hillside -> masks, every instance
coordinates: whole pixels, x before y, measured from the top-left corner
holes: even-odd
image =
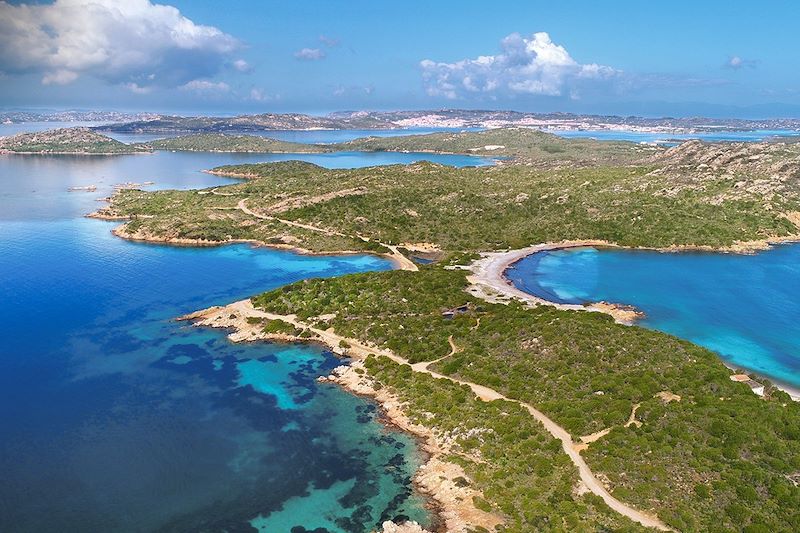
[[[161,139],[147,142],[140,145],[149,149],[156,150],[229,152],[295,153],[316,153],[332,151],[329,146],[289,142],[263,137],[250,135],[210,134],[198,134]]]
[[[163,116],[150,120],[144,120],[100,126],[95,129],[99,131],[107,131],[125,133],[208,133],[283,130],[332,129],[389,129],[396,128],[396,124],[365,114],[354,114],[343,118],[321,117],[295,113],[283,114],[266,113],[257,115],[244,115],[233,117],[197,117]]]
[[[7,137],[0,137],[0,152],[24,153],[33,154],[83,154],[106,155],[140,153],[149,151],[148,148],[128,145],[86,128],[64,128],[32,133],[25,133]]]
[[[393,353],[411,363],[432,362],[433,371],[458,381],[481,385],[538,408],[572,435],[587,463],[617,498],[655,516],[680,531],[794,531],[800,523],[800,489],[791,479],[800,469],[800,404],[790,401],[787,395],[768,386],[766,400],[755,396],[747,386],[729,380],[730,372],[713,352],[662,333],[618,324],[603,314],[486,303],[468,294],[464,273],[430,265],[417,272],[396,271],[353,275],[335,279],[303,281],[253,298],[256,308],[279,315],[290,315],[313,326]],[[433,379],[423,371],[382,357],[365,360],[370,377],[399,396],[415,421],[453,439],[452,455],[484,494],[488,510],[503,514],[509,531],[561,531],[561,519],[574,524],[565,530],[595,530],[601,522],[594,513],[606,507],[583,493],[553,439],[526,427],[530,420],[514,405],[499,401],[486,408],[467,401],[473,396],[449,381]],[[465,309],[451,319],[442,312],[449,309]],[[495,410],[493,417],[486,417],[485,409]]]
[[[442,133],[385,137],[367,137],[336,145],[339,150],[444,152],[474,154],[478,155],[515,157],[526,163],[539,166],[577,165],[616,165],[627,164],[659,152],[660,148],[625,142],[612,142],[589,139],[568,139],[529,128],[516,128],[510,127],[476,132]]]
[[[398,165],[348,170],[327,170],[308,163],[288,162],[226,166],[215,169],[214,173],[250,178],[246,182],[203,191],[125,191],[116,196],[105,214],[133,218],[124,231],[165,239],[200,239],[220,242],[239,239],[288,244],[314,251],[359,250],[372,246],[374,241],[386,244],[423,243],[442,250],[481,251],[524,247],[535,243],[561,240],[600,239],[631,246],[731,246],[735,243],[796,234],[798,229],[790,219],[800,208],[796,194],[777,195],[726,179],[707,181],[703,187],[681,189],[667,195],[673,180],[649,167],[567,167],[555,170],[515,164],[461,169],[423,162],[407,166]],[[753,176],[748,183],[758,183],[759,176]]]

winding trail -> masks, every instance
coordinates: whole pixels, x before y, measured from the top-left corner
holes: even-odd
[[[358,239],[367,242],[371,239],[357,235],[356,237],[332,230],[293,221],[259,213],[252,210],[246,205],[246,199],[241,199],[235,207],[248,215],[260,219],[274,221],[286,225],[324,234],[328,236],[335,236],[353,239]],[[396,246],[374,241],[383,246],[391,251],[389,256],[401,270],[418,271],[417,265],[400,252]]]
[[[438,379],[443,379],[469,387],[478,398],[484,401],[502,400],[518,404],[527,410],[552,436],[561,441],[563,449],[578,470],[581,481],[589,491],[598,496],[614,511],[646,527],[653,528],[663,531],[675,531],[656,517],[627,505],[613,496],[592,472],[580,453],[580,446],[575,443],[567,430],[557,424],[543,413],[530,404],[506,396],[495,390],[485,386],[438,373],[428,368],[434,361],[411,364],[404,358],[389,350],[381,349],[356,340],[336,334],[332,329],[322,330],[299,320],[295,315],[279,315],[256,309],[250,300],[241,300],[224,308],[234,310],[244,317],[257,317],[286,322],[298,328],[305,329],[317,335],[321,341],[331,347],[339,347],[342,341],[351,347],[347,349],[347,355],[362,359],[369,355],[384,356],[399,364],[410,365],[413,371],[427,374]],[[451,352],[445,358],[459,351],[451,336],[448,340],[451,347]]]

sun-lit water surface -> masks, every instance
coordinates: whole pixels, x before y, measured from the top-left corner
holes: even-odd
[[[716,351],[731,364],[752,370],[793,386],[800,386],[800,277],[800,244],[784,244],[754,255],[721,254],[693,252],[681,253],[584,248],[537,253],[522,260],[509,269],[507,275],[519,288],[552,301],[571,303],[606,301],[633,305],[646,313],[641,325],[676,335]]]

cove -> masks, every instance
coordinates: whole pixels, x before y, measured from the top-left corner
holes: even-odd
[[[117,182],[154,180],[159,187],[188,188],[226,183],[223,179],[199,172],[210,165],[241,161],[236,156],[162,153],[151,156],[92,157],[0,157],[0,475],[0,531],[281,531],[285,526],[341,532],[367,532],[383,521],[407,517],[427,525],[431,518],[422,498],[414,491],[410,481],[421,460],[413,438],[380,424],[375,404],[315,380],[344,362],[320,346],[229,342],[224,331],[195,328],[172,318],[207,306],[224,304],[302,279],[390,269],[392,264],[376,256],[307,256],[245,245],[204,248],[178,247],[128,242],[111,235],[112,223],[83,218]],[[95,193],[67,192],[68,186],[98,183]],[[349,161],[369,165],[370,158]]]
[[[666,332],[691,341],[715,351],[729,364],[750,370],[793,387],[800,387],[800,286],[800,244],[783,244],[753,255],[690,252],[672,253],[632,250],[580,248],[540,252],[527,257],[513,265],[505,274],[520,289],[550,301],[577,304],[602,301],[633,305],[646,314],[640,325]]]

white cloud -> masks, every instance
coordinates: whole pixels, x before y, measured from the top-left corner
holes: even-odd
[[[134,82],[129,82],[125,84],[124,83],[124,87],[130,91],[135,94],[147,94],[152,91],[152,87],[141,86]]]
[[[294,56],[296,59],[308,61],[314,61],[322,59],[325,57],[325,53],[321,49],[317,48],[303,48],[295,52]]]
[[[566,90],[574,97],[579,93],[574,86],[592,80],[603,80],[615,77],[622,72],[611,67],[595,64],[580,64],[572,58],[565,48],[553,42],[547,32],[538,32],[527,38],[515,33],[508,36],[501,41],[501,53],[462,60],[453,63],[437,62],[427,59],[420,62],[424,84],[429,95],[452,99],[480,95],[494,97],[500,94],[523,94],[559,96]]]
[[[224,82],[213,82],[206,80],[193,80],[179,87],[179,89],[204,94],[213,94],[226,93],[230,91],[230,86]]]
[[[232,65],[234,69],[240,72],[246,73],[252,71],[252,67],[246,60],[242,59],[238,59],[233,61]]]
[[[728,68],[736,70],[747,67],[748,68],[756,68],[758,61],[745,59],[739,56],[734,55],[730,57],[724,66]]]
[[[372,95],[375,91],[374,85],[352,85],[348,86],[340,85],[335,85],[332,90],[332,95],[337,97],[341,96],[362,95]]]
[[[152,3],[148,0],[57,0],[51,4],[27,4],[13,5],[0,0],[0,69],[13,74],[40,73],[44,84],[63,84],[71,82],[83,75],[91,75],[111,83],[143,85],[154,80],[164,86],[178,86],[190,80],[215,74],[241,45],[236,39],[214,27],[196,24],[184,16],[174,7]]]
[[[53,84],[60,85],[65,85],[70,83],[77,79],[78,74],[72,71],[63,69],[58,69],[58,70],[45,73],[41,81],[43,85],[49,85]]]
[[[263,89],[254,87],[250,91],[248,99],[253,101],[260,102],[266,102],[275,100],[279,99],[279,96],[266,93]]]

